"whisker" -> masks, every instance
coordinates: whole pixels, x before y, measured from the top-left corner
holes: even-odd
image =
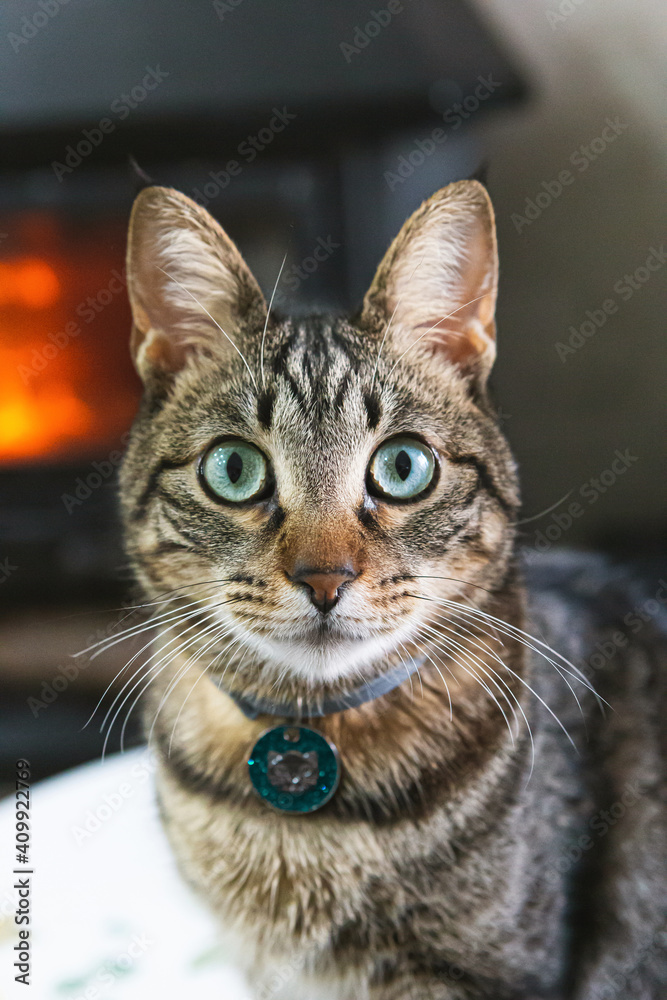
[[[163,600],[147,601],[140,603],[128,603],[119,607],[105,608],[103,613],[108,613],[124,611],[128,612],[115,624],[119,624],[131,614],[136,611],[172,601],[174,599],[166,596],[190,588],[204,586],[216,583],[229,582],[227,578],[222,578],[218,580],[191,583],[168,591],[161,592],[157,597],[166,599]],[[65,616],[60,620],[69,620],[73,618],[81,618],[93,615],[99,615],[100,611],[97,609],[87,611],[79,612]],[[77,653],[73,654],[73,656],[80,655]]]
[[[178,653],[184,648],[188,648],[200,639],[209,634],[210,630],[218,626],[212,625],[202,632],[198,632],[195,636],[185,640],[173,650],[169,651],[151,666],[148,672],[148,683],[141,693],[143,695],[150,685],[163,670],[167,669]],[[142,684],[147,675],[143,675],[132,686],[122,700],[108,726],[103,748],[102,758],[105,753],[107,744],[114,726],[124,706],[138,686]],[[161,652],[165,647],[163,646],[144,663],[138,669],[123,686],[106,715],[105,722],[122,693],[132,681],[147,665],[154,656]],[[173,641],[178,641],[179,635],[165,644],[170,646]]]
[[[97,650],[90,658],[92,660],[103,653],[112,646],[138,632],[142,632],[171,615],[177,614],[181,612],[186,608],[191,607],[201,602],[201,598],[184,605],[179,608],[175,607],[158,615],[153,615],[145,622],[139,623],[121,631],[110,637],[106,637],[77,652],[72,656],[79,656],[92,650]],[[172,603],[173,599],[169,599],[166,603]]]
[[[519,737],[520,725],[516,710],[508,694],[512,698],[525,722],[531,745],[531,765],[527,781],[532,775],[535,759],[535,748],[531,725],[518,697],[506,682],[490,664],[485,664],[474,654],[459,645],[456,641],[443,636],[445,646],[461,649],[471,670],[466,672],[476,680],[491,696],[500,711],[507,726],[511,742],[513,746]],[[514,724],[517,732],[513,733],[510,723],[502,707],[485,683],[481,681],[473,665],[472,660],[479,665],[480,669],[498,691],[510,710]],[[462,666],[458,657],[455,657],[457,663]],[[499,663],[504,666],[503,661],[497,658]]]
[[[414,702],[414,691],[412,677],[411,673],[405,661],[398,648],[397,647],[397,652],[400,659],[406,671],[407,678],[410,684],[411,696],[412,701]],[[405,648],[401,642],[399,642],[398,645],[405,650]],[[422,689],[422,697],[423,695],[423,687]]]
[[[397,310],[398,310],[402,296],[398,300],[385,329],[379,348],[374,368],[373,375],[369,391],[369,395],[372,395],[377,375],[381,354],[389,331]]]
[[[243,637],[241,636],[235,636],[231,641],[215,658],[211,664],[205,664],[199,674],[182,703],[177,714],[171,733],[168,749],[168,757],[170,754],[175,733],[180,717],[187,702],[197,685],[203,677],[209,674],[212,665],[222,655],[229,652]],[[154,726],[157,721],[157,717],[166,699],[167,694],[174,690],[174,686],[173,681],[169,692],[167,692],[157,711],[149,733],[148,741],[151,742]],[[207,648],[216,643],[214,642],[226,638],[229,632],[216,638]],[[187,670],[180,672],[177,676],[179,682],[185,675]],[[188,671],[194,663],[187,666]]]
[[[107,712],[99,730],[103,730],[114,707],[125,690],[132,682],[135,677],[157,656],[167,647],[180,639],[181,635],[176,635],[170,639],[158,649],[143,663],[137,669],[125,683],[117,694]],[[194,621],[202,611],[211,611],[212,615],[204,616],[204,621],[214,617],[216,609],[228,603],[234,603],[234,598],[229,600],[201,607],[190,613],[186,617],[186,621]],[[147,648],[161,640],[170,629],[163,629],[158,636],[152,639],[137,653],[131,659],[126,666],[115,676],[119,677],[130,664]],[[158,666],[172,651],[170,651],[152,666],[151,670]],[[175,655],[181,647],[173,651]]]
[[[434,619],[438,622],[438,628],[445,628],[449,632],[456,634],[463,632],[469,636],[472,644],[482,651],[486,650],[502,668],[506,665],[498,654],[483,640],[476,641],[479,637],[469,629],[457,621],[455,630],[443,625],[443,621],[454,624],[450,619],[446,619],[441,615],[434,615]],[[516,703],[519,710],[527,726],[532,744],[532,733],[529,721],[517,696],[490,664],[486,662],[486,667],[507,690]],[[518,720],[513,706],[511,706],[517,727],[518,736]],[[489,632],[478,625],[477,627],[487,635],[494,638]],[[504,648],[504,644],[499,638],[495,637],[500,646]]]
[[[216,629],[213,625],[213,634],[209,641],[204,643],[202,647],[191,654],[186,659],[185,664],[178,668],[174,677],[170,680],[157,708],[148,736],[147,742],[151,743],[154,727],[161,710],[167,700],[170,693],[177,685],[179,681],[215,643],[225,638],[232,631],[229,624]],[[145,688],[139,692],[127,714],[121,730],[120,743],[122,752],[123,746],[124,733],[133,709],[139,702],[158,675],[161,671],[159,671],[150,678]],[[186,648],[194,644],[197,639],[207,639],[211,634],[211,630],[207,629],[202,633],[198,634],[195,638]],[[171,660],[164,667],[168,667]]]
[[[97,649],[89,658],[91,662],[95,659],[102,655],[119,643],[128,639],[136,637],[154,629],[159,626],[167,624],[189,616],[193,612],[186,612],[183,607],[180,611],[173,609],[158,616],[152,617],[147,621],[125,630],[106,644]],[[184,607],[199,605],[199,600]],[[85,650],[82,652],[87,652],[90,650]]]
[[[180,707],[173,725],[168,746],[167,756],[170,757],[174,739],[179,720],[187,702],[200,680],[209,673],[209,668],[205,666],[200,673],[192,685],[188,693],[184,699]],[[244,638],[240,636],[234,639],[228,646],[226,651],[232,648],[238,642]],[[153,729],[153,725],[151,728],[151,736]],[[154,725],[156,720],[154,720]]]
[[[414,594],[409,596],[431,601],[449,607],[469,617],[480,618],[485,621],[496,626],[509,637],[522,642],[553,665],[558,671],[566,669],[571,676],[575,675],[577,680],[600,702],[607,704],[598,694],[580,669],[573,664],[568,659],[541,640],[519,628],[492,615],[485,611],[444,599]],[[566,667],[559,666],[548,656],[539,649],[537,649],[533,643],[537,644],[547,650],[561,661]]]
[[[248,646],[248,637],[245,635],[238,635],[232,641],[208,666],[205,666],[191,687],[180,708],[173,725],[168,748],[168,756],[170,756],[177,726],[185,705],[199,682],[205,676],[210,673],[211,668],[220,656],[230,651],[236,644],[240,644]],[[248,649],[245,649],[245,656],[247,656]],[[241,665],[245,662],[245,658],[241,661]]]
[[[522,678],[505,663],[505,670],[513,676],[528,689],[550,714],[562,730],[575,751],[578,753],[576,746],[565,726],[558,717],[539,694]],[[455,602],[449,602],[439,599],[429,598],[422,595],[412,595],[412,596],[434,601],[436,603],[452,604]],[[467,612],[472,612],[473,609],[469,609],[462,605],[457,607],[463,608]],[[493,619],[501,625],[508,625],[497,619]],[[487,613],[475,612],[474,613],[482,616]],[[539,653],[541,651],[535,650]]]
[[[282,273],[288,254],[286,253],[281,264],[275,284],[272,292],[267,310],[265,322],[262,334],[260,352],[260,369],[262,380],[262,387],[265,388],[264,356],[265,340],[272,306]]]
[[[453,648],[459,651],[465,655],[468,663],[472,666],[472,661],[478,664],[484,673],[491,669],[489,663],[485,664],[482,659],[458,641],[460,637],[458,631],[439,623],[437,630],[426,622],[422,622],[420,627],[435,635],[440,639],[444,640]],[[501,658],[491,651],[488,646],[485,644],[487,650],[497,661],[503,668],[505,665]],[[514,698],[518,702],[514,693],[504,681],[499,678],[501,683]],[[472,633],[468,633],[472,637],[469,641],[484,653],[481,645],[475,642]],[[448,633],[457,638],[451,638],[442,635],[439,629],[445,628]],[[514,721],[518,724],[515,711],[512,705],[508,703],[513,715]],[[503,696],[507,702],[507,696],[503,690]]]
[[[545,516],[549,513],[557,508],[561,504],[570,497],[574,491],[574,487],[558,501],[546,509],[535,515],[525,518],[519,519],[513,523],[517,527],[537,520]]]
[[[509,632],[504,633],[510,638],[512,638],[538,653],[538,655],[542,655],[545,660],[551,664],[569,689],[578,707],[581,714],[585,721],[584,713],[577,693],[564,675],[566,673],[570,673],[570,676],[575,676],[563,668],[557,663],[546,656],[522,639],[516,637],[512,637]],[[453,613],[452,617],[457,619],[463,616],[459,613]],[[490,633],[479,625],[477,627],[486,634],[490,636]],[[459,623],[456,627],[461,627]],[[576,676],[575,680],[580,680]]]
[[[416,671],[418,679],[420,683],[421,697],[423,698],[424,694],[423,685],[421,673],[418,665]],[[398,645],[406,654],[407,658],[414,661],[414,657],[410,654],[403,643],[399,640]],[[411,681],[411,675],[408,669],[409,676]],[[406,665],[406,670],[409,668]],[[411,691],[412,689],[412,683],[411,685]]]
[[[467,580],[447,576],[418,574],[411,578],[416,580],[421,579],[427,579],[440,580],[458,583],[465,586],[480,590],[493,597],[497,593],[493,591]],[[496,640],[500,646],[504,645],[495,628],[493,635],[488,631],[484,633]],[[476,610],[481,611],[474,599],[468,596],[468,599]],[[425,599],[425,595],[420,595]]]
[[[158,269],[190,296],[226,338],[240,357],[244,364],[249,374],[254,386],[256,392],[259,390],[254,376],[246,359],[238,347],[232,339],[220,325],[217,321],[195,296],[184,286],[164,269],[155,263],[154,266]]]
[[[459,658],[454,655],[455,660],[461,668],[478,682],[483,689],[487,692],[498,708],[507,726],[511,741],[514,746],[515,738],[509,720],[501,705],[487,684],[479,677],[472,664],[470,657],[478,659],[457,642],[447,637],[442,636],[422,623],[419,627],[426,639],[446,653],[452,654],[452,649],[463,654],[470,669],[466,668]],[[499,688],[501,694],[514,714],[516,724],[516,714],[505,693]],[[428,631],[438,638],[438,641],[428,636]],[[484,667],[479,663],[485,673]],[[498,684],[492,681],[498,688]]]
[[[154,629],[160,625],[164,626],[179,621],[194,619],[200,610],[204,611],[220,606],[226,602],[218,604],[201,604],[201,602],[193,602],[192,605],[185,605],[189,607],[199,605],[199,610],[180,613],[167,620],[160,621],[164,616],[154,618],[144,625],[139,632],[132,634],[135,636]],[[86,728],[90,723],[110,690],[118,679],[137,658],[146,649],[165,634],[164,628],[157,636],[152,636],[147,643],[143,645],[116,674],[106,687],[101,697],[98,701],[90,717],[82,728]],[[122,638],[129,638],[125,634]],[[101,649],[100,654],[105,651]]]
[[[180,680],[201,656],[217,643],[225,639],[228,635],[233,634],[233,625],[231,622],[221,623],[220,628],[215,632],[207,644],[196,654],[196,657],[193,662],[194,653],[190,656],[169,683],[164,693],[156,711],[148,736],[148,742],[151,741],[155,725],[161,710],[171,693],[175,688]],[[227,650],[223,650],[217,655],[221,655]]]
[[[220,677],[216,679],[215,683],[221,686],[224,679],[229,668],[230,664],[229,661],[225,666]],[[212,662],[210,666],[211,670],[217,665],[217,662],[220,658],[220,656],[224,655],[225,650],[223,650]],[[244,628],[248,628],[248,626],[244,624]],[[239,666],[237,663],[237,671]],[[247,639],[246,642],[247,645]]]
[[[111,680],[107,685],[82,729],[84,729],[89,725],[104,701],[107,695],[112,689],[115,684],[122,675],[142,653],[162,637],[168,629],[159,632],[157,636],[152,635],[146,643],[119,669]],[[156,621],[151,621],[142,632],[149,631],[153,631],[157,626]],[[198,612],[189,612],[177,617],[181,620],[196,616]],[[101,730],[105,724],[103,721]]]
[[[534,739],[530,722],[517,696],[498,673],[488,663],[486,668],[480,663],[481,669],[499,691],[508,706],[512,712],[513,718],[517,727],[516,738],[518,738],[519,726],[516,712],[505,691],[501,689],[500,684],[506,690],[515,702],[525,722],[531,746],[531,763],[526,782],[526,786],[532,777],[536,756]],[[515,737],[505,714],[501,706],[486,684],[481,680],[469,661],[472,670],[468,670],[457,658],[458,665],[475,680],[489,694],[503,716],[506,723],[512,744],[515,745]],[[452,640],[444,638],[445,645]],[[493,677],[489,677],[489,670]],[[444,652],[446,648],[440,647]]]
[[[421,651],[430,662],[440,677],[444,685],[448,697],[450,720],[450,722],[453,721],[453,706],[450,689],[445,678],[437,664],[434,661],[431,656],[429,651],[422,649]],[[442,666],[454,676],[450,667],[441,660]],[[419,678],[422,685],[422,697],[423,695],[423,684],[420,672],[419,674]]]
[[[462,309],[485,297],[485,293],[462,304],[446,316],[442,317],[419,337],[400,355],[398,359],[392,367],[387,378],[390,378],[394,370],[410,350],[414,347],[431,332],[439,326],[439,324],[450,318]],[[462,336],[462,334],[454,334],[453,331],[450,335]]]
[[[411,576],[411,579],[423,579],[440,580],[448,582],[455,582],[476,589],[481,590],[487,594],[495,597],[495,592],[479,585],[466,580],[446,576],[434,575],[422,575],[424,574]]]
[[[384,332],[377,355],[369,394],[372,395],[375,382],[378,370],[380,359],[388,334],[397,311],[404,296],[405,292],[398,297],[396,305],[391,315]],[[416,271],[423,261],[423,256],[413,270],[409,280],[411,281]]]

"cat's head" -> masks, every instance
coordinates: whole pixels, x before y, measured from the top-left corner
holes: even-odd
[[[132,352],[146,391],[122,471],[121,492],[128,547],[140,585],[150,600],[173,600],[173,628],[194,610],[198,612],[196,637],[186,649],[214,668],[234,658],[238,669],[256,672],[273,685],[279,675],[295,681],[336,683],[374,674],[426,642],[447,597],[476,603],[487,591],[501,587],[512,561],[517,488],[513,460],[487,399],[486,382],[495,354],[495,307],[498,271],[493,211],[486,190],[476,181],[465,181],[444,187],[413,214],[387,252],[358,314],[352,320],[325,316],[283,321],[270,313],[258,285],[232,242],[209,213],[175,190],[153,187],[139,194],[132,213],[128,254],[128,284],[133,314]]]

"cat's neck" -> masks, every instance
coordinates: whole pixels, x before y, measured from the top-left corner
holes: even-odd
[[[520,756],[526,737],[520,722],[526,708],[524,646],[506,633],[495,643],[489,623],[496,619],[520,628],[523,622],[523,600],[520,588],[514,582],[486,601],[483,620],[472,615],[457,629],[452,621],[452,644],[446,656],[441,649],[422,647],[429,654],[416,679],[412,678],[389,693],[360,706],[313,720],[310,724],[338,746],[343,762],[343,782],[333,801],[326,807],[343,815],[376,816],[418,808],[427,799],[430,806],[482,772],[493,756]],[[152,735],[159,753],[183,779],[224,798],[257,808],[248,781],[246,761],[251,748],[263,731],[278,721],[266,715],[250,720],[226,693],[213,683],[200,666],[183,673],[185,660],[172,663],[169,675],[153,687],[146,714],[149,730],[161,704]],[[427,786],[432,790],[425,800],[424,793]]]

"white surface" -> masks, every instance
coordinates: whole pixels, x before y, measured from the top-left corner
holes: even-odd
[[[31,860],[32,864],[31,927],[32,972],[30,988],[14,982],[18,926],[14,922],[16,895],[12,888],[16,864],[14,845],[14,796],[4,800],[0,808],[0,996],[4,1000],[181,1000],[194,997],[204,1000],[250,1000],[240,977],[225,960],[216,939],[216,926],[211,916],[180,879],[158,819],[152,777],[154,766],[148,751],[143,749],[81,767],[33,787],[31,794]]]

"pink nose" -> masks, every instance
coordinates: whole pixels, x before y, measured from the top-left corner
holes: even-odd
[[[338,602],[340,595],[340,588],[346,583],[356,578],[357,574],[350,568],[340,568],[330,571],[323,571],[316,568],[306,567],[297,569],[289,578],[292,583],[301,584],[308,588],[311,601],[321,612],[326,614]]]

